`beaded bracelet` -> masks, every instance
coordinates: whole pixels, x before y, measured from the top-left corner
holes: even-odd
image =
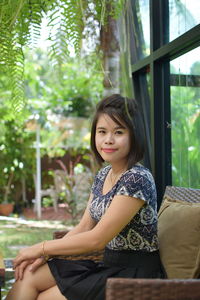
[[[45,249],[44,248],[46,240],[44,240],[42,244],[42,251],[43,255],[42,256],[46,262],[49,260],[50,256],[45,254]]]

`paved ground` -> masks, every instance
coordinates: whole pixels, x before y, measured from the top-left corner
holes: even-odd
[[[35,213],[33,209],[25,209],[22,215],[21,215],[17,217],[8,216],[8,217],[0,215],[0,221],[5,220],[10,221],[10,224],[4,226],[15,226],[16,222],[18,224],[22,224],[33,227],[40,227],[45,228],[43,227],[52,228],[56,228],[60,230],[68,228],[69,229],[73,226],[70,226],[70,225],[66,227],[66,222],[69,221],[68,224],[70,224],[70,221],[71,217],[66,208],[61,205],[60,204],[58,210],[56,213],[52,207],[44,208],[42,208],[42,215],[40,221],[37,217],[37,214]]]
[[[70,219],[71,218],[69,212],[68,214],[67,209],[65,205],[64,204],[60,204],[57,212],[55,212],[53,207],[42,208],[42,215],[41,219],[44,220],[52,220],[65,221]],[[25,209],[23,212],[23,216],[27,219],[37,219],[37,215],[36,212],[33,211],[33,209]]]

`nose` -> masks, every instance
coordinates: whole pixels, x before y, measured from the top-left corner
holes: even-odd
[[[108,133],[105,138],[105,144],[113,144],[114,142],[113,135],[110,133]]]

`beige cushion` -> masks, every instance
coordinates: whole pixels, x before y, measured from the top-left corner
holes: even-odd
[[[169,279],[178,278],[195,278],[199,277],[200,271],[200,204],[183,202],[179,200],[174,200],[166,197],[159,211],[158,226],[158,234],[160,246],[160,251],[161,259]]]

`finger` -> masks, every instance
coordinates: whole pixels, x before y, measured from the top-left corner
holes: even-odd
[[[15,281],[19,280],[18,279],[18,268],[15,268],[14,275]]]
[[[27,254],[26,256],[27,248],[24,248],[20,250],[17,255],[13,261],[14,268],[15,268],[23,262],[21,261],[24,261],[28,259]]]
[[[19,265],[15,268],[15,274],[14,272],[15,276],[15,279],[16,281],[20,279],[23,279],[23,276],[24,270],[27,266],[28,265],[32,263],[34,261],[30,260],[32,261],[25,261]]]
[[[19,280],[19,267],[16,267],[15,272],[15,281]]]
[[[16,255],[18,256],[13,260],[13,265],[14,269],[18,266],[24,261],[27,261],[28,259],[22,255],[20,254]]]
[[[45,263],[45,262],[44,258],[40,257],[42,258],[37,258],[31,265],[29,269],[32,273],[33,272],[39,268],[37,267],[39,267]]]
[[[23,278],[24,271],[26,268],[31,262],[29,261],[25,261],[21,263],[18,269],[19,269],[19,277],[18,275],[19,279],[20,280],[24,279]]]
[[[19,254],[13,261],[13,268],[15,269],[22,261],[22,259],[20,259]]]
[[[41,245],[36,245],[34,246],[28,247],[20,250],[18,254],[14,260],[13,261],[14,268],[15,268],[19,265],[24,261],[28,260],[35,259],[41,256],[41,249],[40,251]]]

